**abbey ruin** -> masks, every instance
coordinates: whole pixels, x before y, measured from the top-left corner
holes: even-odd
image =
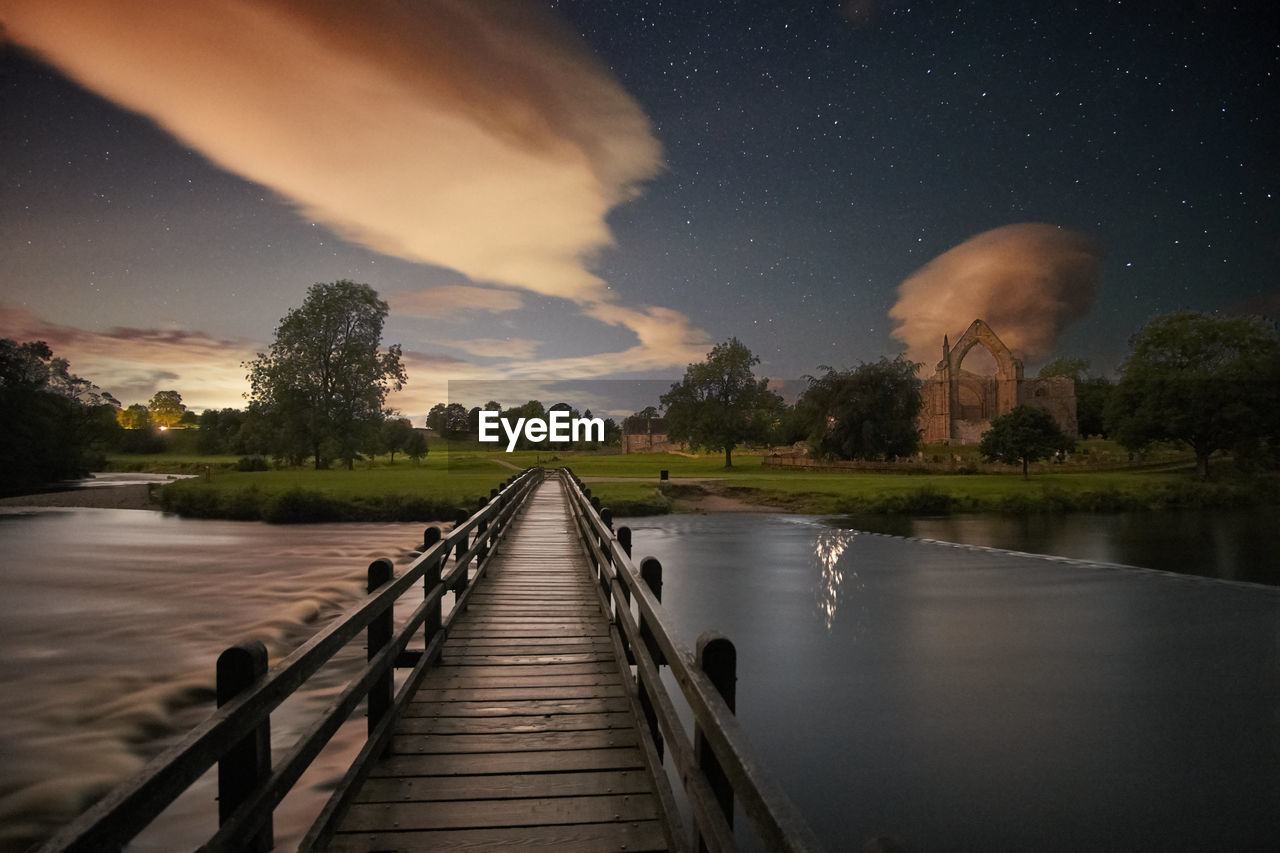
[[[1000,340],[985,321],[976,318],[953,348],[945,335],[941,357],[932,376],[925,380],[921,389],[922,405],[919,421],[923,441],[962,444],[977,443],[993,418],[1007,413],[1019,404],[1047,410],[1067,435],[1075,437],[1078,433],[1074,381],[1068,377],[1024,379],[1023,364]],[[985,348],[996,361],[995,375],[985,376],[962,369],[965,357],[976,345]]]

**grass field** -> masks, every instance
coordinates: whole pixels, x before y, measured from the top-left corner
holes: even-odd
[[[459,508],[469,509],[518,469],[536,464],[571,467],[616,515],[657,514],[697,506],[698,499],[710,494],[774,509],[823,514],[867,512],[925,514],[973,511],[1025,512],[1242,505],[1280,502],[1280,481],[1274,476],[1244,478],[1227,471],[1208,482],[1199,481],[1188,471],[1070,471],[1034,474],[1026,481],[1018,474],[928,474],[827,472],[762,468],[760,453],[735,453],[735,467],[725,470],[722,455],[691,457],[671,454],[511,453],[438,445],[420,465],[401,457],[391,466],[385,457],[358,463],[354,470],[297,468],[247,473],[234,471],[234,458],[181,455],[112,458],[119,470],[177,470],[202,476],[168,486],[161,492],[164,508],[188,516],[300,521],[395,520],[422,521],[451,519]],[[661,483],[658,472],[668,470],[670,481]]]

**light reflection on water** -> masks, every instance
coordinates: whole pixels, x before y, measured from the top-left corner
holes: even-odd
[[[312,633],[317,624],[361,597],[368,562],[385,555],[402,564],[413,556],[408,548],[421,540],[421,525],[377,524],[282,527],[256,523],[189,520],[140,511],[79,509],[0,514],[0,686],[0,851],[16,850],[62,823],[158,751],[173,734],[193,726],[209,711],[215,658],[225,647],[246,639],[262,639],[275,661]],[[131,850],[173,850],[196,845],[198,828],[211,812],[212,792],[207,783]],[[272,717],[273,744],[287,747],[309,717],[347,680],[340,661],[335,671],[323,670],[310,690]],[[297,834],[308,804],[296,798],[277,822],[279,838]],[[323,776],[307,780],[312,787],[326,783]],[[353,660],[363,654],[359,648],[345,655]]]
[[[745,514],[619,519],[633,528],[634,554],[656,556],[664,565],[663,605],[679,640],[688,648],[705,629],[723,631],[739,648],[738,713],[762,759],[805,812],[831,850],[855,849],[876,834],[899,834],[926,851],[1175,851],[1280,849],[1280,641],[1280,589],[839,530],[814,517]]]

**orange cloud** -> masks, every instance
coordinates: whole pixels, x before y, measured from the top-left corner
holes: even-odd
[[[456,313],[461,310],[474,310],[495,313],[518,310],[523,306],[523,297],[515,291],[459,285],[450,285],[416,291],[399,292],[388,295],[387,301],[393,312],[397,314],[425,318],[445,317]]]
[[[224,168],[271,188],[346,238],[393,256],[453,268],[474,280],[500,283],[585,302],[606,298],[607,290],[585,264],[611,240],[605,215],[661,169],[660,150],[644,114],[597,59],[540,4],[499,0],[439,0],[318,3],[313,0],[190,0],[160,4],[144,0],[0,0],[0,16],[8,37],[34,50],[87,86],[148,117]]]
[[[158,329],[115,328],[102,333],[49,323],[26,311],[0,306],[0,335],[19,341],[45,340],[57,356],[69,360],[72,373],[85,377],[126,404],[146,401],[158,390],[178,389],[189,409],[199,411],[206,408],[243,407],[249,388],[241,362],[255,358],[258,345],[243,339],[217,339],[203,333]]]
[[[907,344],[907,357],[930,366],[938,359],[944,334],[951,335],[952,343],[974,319],[984,319],[1008,347],[1025,357],[1036,358],[1050,354],[1059,333],[1091,309],[1100,277],[1101,249],[1091,238],[1049,224],[1027,223],[1001,227],[981,234],[940,255],[907,278],[898,288],[898,299],[888,313],[896,323],[892,336]]]

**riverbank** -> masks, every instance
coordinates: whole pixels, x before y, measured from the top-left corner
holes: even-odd
[[[1063,470],[1036,474],[1026,479],[1016,473],[894,473],[782,470],[764,467],[759,454],[737,454],[735,467],[725,470],[722,458],[666,454],[514,453],[465,451],[434,453],[421,463],[361,462],[353,471],[292,468],[245,472],[208,467],[197,477],[153,489],[154,504],[136,490],[108,506],[161,509],[187,517],[256,520],[280,523],[399,521],[452,518],[460,511],[470,512],[515,470],[532,465],[570,466],[616,516],[763,511],[834,515],[867,514],[922,516],[974,513],[1028,514],[1067,512],[1111,512],[1189,508],[1231,508],[1280,505],[1280,478],[1275,473],[1246,476],[1224,463],[1210,480],[1199,480],[1191,470]],[[101,506],[78,492],[42,497],[44,505]],[[184,457],[177,461],[179,471],[191,471],[201,460]],[[163,470],[163,455],[147,464],[153,470]]]
[[[0,507],[47,507],[70,508],[95,508],[137,510],[159,510],[162,506],[153,493],[152,484],[131,484],[99,488],[84,488],[10,497],[0,499]]]

